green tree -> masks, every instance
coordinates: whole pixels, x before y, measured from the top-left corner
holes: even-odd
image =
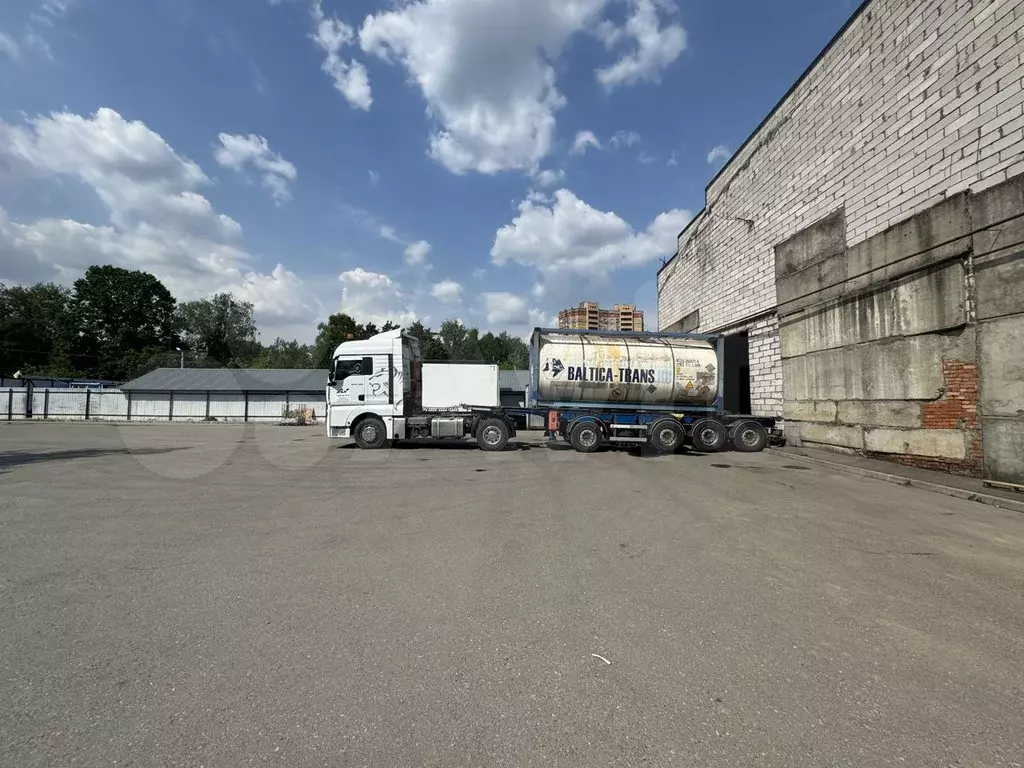
[[[468,361],[481,361],[484,359],[481,351],[479,333],[478,329],[470,327],[467,331],[460,350],[460,357],[457,359]]]
[[[349,315],[342,313],[337,313],[329,316],[328,321],[318,324],[318,334],[314,344],[313,358],[314,368],[328,369],[331,364],[333,354],[338,345],[346,341],[364,338],[362,334],[365,329],[357,324]]]
[[[90,266],[83,277],[74,283],[73,305],[80,332],[81,347],[84,353],[96,357],[95,375],[116,380],[127,378],[150,356],[176,344],[175,299],[161,282],[149,273],[107,266]]]
[[[520,337],[514,337],[503,331],[499,334],[498,338],[504,349],[504,357],[498,362],[502,369],[509,370],[524,370],[529,368],[529,347]]]
[[[178,318],[183,340],[193,356],[211,358],[223,366],[239,366],[249,364],[258,355],[257,328],[253,316],[254,308],[252,303],[237,300],[231,293],[219,293],[208,298],[182,303],[179,308]]]
[[[461,356],[469,329],[465,326],[457,319],[448,319],[443,322],[438,333],[438,337],[446,352],[446,359],[453,360],[458,360],[463,359]]]
[[[287,341],[282,338],[277,338],[273,343],[262,348],[252,367],[267,369],[307,369],[313,367],[314,348],[309,345],[301,344],[297,340]]]
[[[399,329],[400,326],[390,320],[388,320],[381,329],[381,332],[386,332]]]
[[[75,355],[79,338],[71,294],[68,289],[51,283],[42,283],[29,287],[0,285],[0,372],[8,375],[18,370],[28,374],[56,376],[74,376],[78,367],[88,367],[88,359]]]
[[[488,332],[481,337],[479,341],[479,345],[483,360],[488,363],[495,364],[501,364],[506,356],[506,351],[504,341],[499,336],[495,336],[492,332]]]
[[[406,334],[419,339],[420,343],[421,355],[424,360],[447,360],[448,356],[444,345],[436,334],[428,327],[423,326],[422,322],[416,321],[408,326],[405,330]]]

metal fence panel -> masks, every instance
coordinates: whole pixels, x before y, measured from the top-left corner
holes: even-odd
[[[204,419],[206,415],[206,393],[175,393],[173,400],[173,421],[200,421]]]
[[[210,415],[220,420],[243,420],[245,412],[244,399],[242,393],[232,393],[228,394],[220,393],[211,393],[210,398]]]
[[[167,393],[132,393],[132,420],[167,420],[169,415],[170,399]]]
[[[91,395],[92,401],[90,405],[90,419],[117,421],[126,421],[128,400],[127,394],[117,390],[94,390]]]

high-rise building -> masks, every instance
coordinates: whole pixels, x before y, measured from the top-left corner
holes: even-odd
[[[578,306],[559,311],[558,327],[564,329],[578,329],[624,331],[644,331],[643,311],[630,304],[615,304],[612,309],[601,308],[597,302],[581,302]]]

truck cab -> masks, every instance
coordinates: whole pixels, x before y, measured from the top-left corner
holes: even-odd
[[[431,387],[424,389],[424,364],[421,357],[419,340],[399,330],[380,333],[369,339],[345,342],[337,347],[332,357],[326,392],[327,430],[329,438],[354,438],[359,448],[381,448],[391,440],[414,439],[459,439],[473,436],[484,450],[501,450],[515,433],[513,420],[498,407],[497,366],[453,363],[427,363]],[[455,401],[444,396],[458,392]],[[466,371],[467,364],[476,370]]]

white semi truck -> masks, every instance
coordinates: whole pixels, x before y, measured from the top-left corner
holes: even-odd
[[[547,329],[534,329],[530,350],[530,387],[525,408],[510,409],[500,406],[497,366],[472,363],[423,362],[418,340],[396,329],[363,340],[341,343],[333,355],[327,390],[327,431],[330,438],[353,438],[360,448],[380,448],[392,440],[456,439],[473,438],[483,450],[502,451],[515,432],[515,417],[530,414],[545,415],[549,431],[558,433],[579,452],[592,452],[604,445],[647,444],[660,452],[673,452],[687,444],[706,453],[731,445],[740,451],[759,451],[780,436],[773,419],[722,412],[723,337],[695,334],[633,333]]]

